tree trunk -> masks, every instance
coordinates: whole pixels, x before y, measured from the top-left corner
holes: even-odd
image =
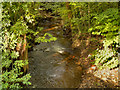
[[[88,20],[89,18],[88,28],[90,28],[90,3],[88,1]]]
[[[28,48],[26,48],[27,45],[26,34],[20,37],[19,38],[20,41],[17,43],[16,49],[19,53],[19,58],[17,59],[25,61],[28,60]],[[25,74],[28,69],[28,64],[23,66],[24,72]]]
[[[68,11],[68,15],[69,25],[67,29],[67,33],[71,36],[72,36],[72,26],[71,22],[72,14],[71,9],[69,3],[70,2],[66,2],[66,7],[69,12]]]
[[[89,29],[91,25],[90,24],[90,3],[88,1],[88,21],[89,19],[88,25],[88,29]],[[90,39],[91,37],[91,33],[89,33]]]

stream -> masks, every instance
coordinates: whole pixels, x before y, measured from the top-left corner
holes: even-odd
[[[57,37],[57,39],[56,41],[48,42],[43,42],[33,47],[33,51],[31,51],[28,53],[29,63],[29,72],[27,72],[31,74],[31,78],[30,82],[32,83],[32,85],[28,87],[33,88],[78,88],[81,81],[82,69],[82,67],[81,66],[76,64],[77,60],[77,59],[72,58],[77,52],[72,49],[71,46],[71,41],[63,36],[63,30],[59,29],[57,29],[55,30],[46,32],[51,34],[56,37]]]

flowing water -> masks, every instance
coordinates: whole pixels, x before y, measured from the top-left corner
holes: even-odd
[[[71,48],[71,41],[70,43],[69,39],[63,37],[62,32],[62,30],[56,30],[47,32],[53,34],[53,36],[57,36],[58,39],[56,41],[47,43],[40,43],[40,44],[33,47],[33,51],[30,51],[28,55],[29,57],[29,73],[31,73],[31,81],[32,85],[29,87],[36,88],[77,88],[79,86],[81,78],[82,72],[82,67],[77,65],[76,63],[77,59],[72,58],[69,56],[76,55],[74,54],[78,52],[74,52]]]

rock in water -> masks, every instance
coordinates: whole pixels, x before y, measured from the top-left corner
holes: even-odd
[[[49,52],[50,50],[50,48],[48,48],[43,51]]]

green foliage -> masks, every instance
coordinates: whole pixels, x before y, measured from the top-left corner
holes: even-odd
[[[22,88],[23,86],[21,85],[31,85],[31,83],[29,81],[31,77],[30,74],[27,74],[23,76],[23,73],[21,69],[26,65],[28,64],[28,60],[17,60],[20,55],[20,53],[16,51],[16,47],[17,43],[20,43],[19,37],[25,35],[26,33],[27,40],[31,40],[32,39],[32,35],[35,36],[37,36],[43,28],[41,27],[37,27],[37,31],[29,27],[29,23],[33,28],[37,23],[40,23],[35,19],[38,17],[42,18],[42,16],[40,12],[41,11],[40,6],[43,3],[35,3],[29,2],[31,3],[13,2],[9,3],[7,2],[3,2],[2,5],[3,5],[2,16],[2,31],[1,33],[2,37],[2,41],[0,44],[2,45],[0,49],[2,52],[2,75],[0,75],[0,78],[2,78],[2,88],[7,89],[18,88]],[[47,32],[44,36],[39,39],[36,39],[38,43],[43,42],[47,42],[54,41],[57,39],[48,33]],[[49,38],[46,39],[47,35]],[[29,44],[29,41],[28,42]]]
[[[103,44],[104,48],[105,49],[96,51],[96,52],[93,56],[94,59],[95,57],[95,62],[94,62],[98,67],[103,68],[107,66],[111,69],[112,68],[116,67],[118,65],[116,53],[117,53],[115,49],[118,47],[118,32],[120,27],[118,26],[120,21],[120,16],[119,18],[118,12],[117,3],[110,2],[112,3],[105,2],[101,3],[103,2],[84,3],[74,2],[70,2],[69,5],[70,8],[68,9],[66,5],[66,3],[62,3],[63,8],[59,5],[57,9],[57,11],[62,18],[63,18],[64,22],[64,26],[71,26],[73,37],[76,33],[78,39],[81,34],[80,33],[88,33],[92,32],[93,35],[100,35],[105,37],[103,41]],[[68,19],[70,13],[71,17],[69,21],[69,18]],[[111,47],[111,49],[109,48],[107,47]],[[101,65],[98,64],[101,63]],[[79,33],[79,36],[78,34]]]
[[[118,33],[120,26],[118,26],[120,21],[120,18],[118,14],[118,8],[110,8],[108,9],[107,9],[103,12],[99,14],[94,16],[93,20],[92,20],[94,24],[89,30],[91,32],[93,33],[91,34],[97,35],[101,35],[105,37],[103,41],[104,50],[103,48],[103,50],[99,50],[98,49],[97,54],[95,54],[95,65],[96,65],[101,69],[107,67],[109,67],[111,69],[117,67],[118,65],[117,51],[115,50],[118,46]],[[111,49],[109,48],[110,46],[111,48]]]
[[[15,51],[16,46],[19,40],[18,39],[19,36],[22,35],[26,34],[28,30],[26,23],[23,20],[23,19],[22,15],[23,14],[18,11],[22,8],[18,7],[18,4],[21,4],[19,3],[2,3],[3,7],[2,20],[2,32],[1,30],[2,38],[2,42],[0,44],[2,45],[0,49],[2,52],[2,75],[0,75],[0,76],[2,79],[2,88],[6,89],[11,88],[11,89],[14,88],[22,88],[21,84],[25,85],[29,85],[32,84],[28,81],[30,78],[31,77],[30,74],[27,74],[23,76],[22,77],[23,73],[22,71],[21,73],[21,68],[29,62],[26,59],[25,61],[27,62],[23,62],[23,60],[17,60],[17,59],[19,56],[19,52]],[[18,13],[19,12],[19,16],[18,14],[17,16]],[[18,8],[15,8],[16,7]],[[11,25],[12,24],[14,25]]]
[[[22,20],[18,20],[10,29],[10,31],[16,34],[16,36],[18,36],[26,34],[28,31],[28,27],[24,21]],[[22,17],[21,16],[21,18],[22,18]]]
[[[2,83],[2,87],[5,88],[22,88],[20,85],[21,81],[23,84],[30,85],[31,83],[27,81],[31,78],[30,74],[26,74],[25,76],[20,77],[18,77],[24,73],[22,72],[21,71],[21,66],[22,68],[24,64],[25,65],[23,62],[23,60],[17,60],[16,62],[15,60],[14,67],[15,68],[11,68],[13,69],[9,71],[5,71],[2,75],[2,78],[4,82]]]
[[[99,2],[100,3],[94,2],[90,3],[84,2],[69,2],[69,9],[66,4],[66,2],[57,3],[57,2],[53,3],[43,2],[45,3],[39,2],[24,2],[26,3],[18,2],[10,2],[12,3],[3,2],[2,5],[3,5],[2,18],[2,29],[1,33],[2,37],[2,42],[0,42],[1,46],[0,50],[2,51],[2,69],[3,69],[1,78],[2,76],[2,86],[5,88],[22,88],[21,84],[26,85],[30,85],[31,83],[29,82],[30,76],[31,78],[30,74],[25,74],[27,75],[22,76],[23,72],[21,72],[21,68],[25,65],[28,64],[28,60],[24,60],[27,62],[23,62],[23,60],[17,60],[20,54],[15,50],[16,46],[19,41],[18,37],[22,36],[26,34],[27,36],[26,35],[29,44],[32,39],[33,39],[33,35],[35,37],[39,34],[40,34],[43,29],[42,27],[36,27],[36,25],[40,23],[36,20],[39,20],[36,18],[46,18],[46,17],[43,13],[46,11],[52,10],[53,11],[48,13],[49,15],[53,15],[57,17],[61,17],[62,18],[64,23],[62,24],[66,27],[67,27],[69,26],[72,32],[72,36],[76,35],[74,34],[79,34],[77,38],[82,34],[79,33],[88,33],[92,32],[92,34],[97,35],[101,35],[105,37],[104,41],[103,42],[104,49],[102,50],[97,50],[93,57],[94,59],[95,57],[95,65],[96,65],[100,68],[109,67],[110,69],[115,67],[118,65],[116,47],[118,47],[118,31],[120,30],[120,26],[118,26],[120,21],[120,18],[118,14],[118,10],[116,7],[116,3],[110,2],[112,3],[104,2],[105,3]],[[57,40],[57,38],[48,33],[46,33],[41,37],[35,38],[35,42],[48,42]],[[111,46],[112,46],[111,49],[107,47]]]
[[[25,76],[21,77],[19,76],[23,74],[23,72],[21,72],[21,67],[22,67],[27,64],[28,64],[28,62],[29,61],[25,60],[26,62],[23,62],[23,60],[15,60],[14,62],[14,59],[17,59],[19,56],[19,52],[14,51],[17,41],[17,39],[15,35],[13,34],[15,33],[11,33],[7,32],[7,33],[3,31],[2,30],[2,35],[6,37],[3,38],[2,46],[1,48],[3,52],[2,53],[2,68],[4,68],[2,72],[2,77],[1,75],[2,79],[2,87],[5,88],[22,88],[20,84],[21,83],[28,85],[32,84],[28,81],[30,78],[31,77],[30,74],[25,75]],[[12,69],[9,70],[10,66]]]
[[[118,59],[116,51],[108,48],[106,48],[102,50],[97,50],[97,53],[95,55],[95,63],[94,64],[101,69],[107,67],[110,69],[117,67],[118,63]]]
[[[93,27],[88,30],[93,32],[92,33],[92,34],[101,35],[105,36],[106,38],[103,43],[104,43],[104,47],[107,46],[109,46],[114,43],[114,42],[118,44],[118,32],[120,29],[119,30],[120,27],[118,25],[120,21],[120,18],[118,14],[118,9],[116,8],[110,8],[100,14],[94,17],[95,19],[95,21],[93,22],[95,22]]]
[[[36,38],[35,42],[41,43],[40,42],[50,42],[50,41],[56,41],[57,39],[56,37],[54,37],[50,34],[49,33],[45,33],[43,37],[38,37],[38,38]],[[48,37],[46,38],[46,37]],[[49,38],[47,39],[47,38]]]

